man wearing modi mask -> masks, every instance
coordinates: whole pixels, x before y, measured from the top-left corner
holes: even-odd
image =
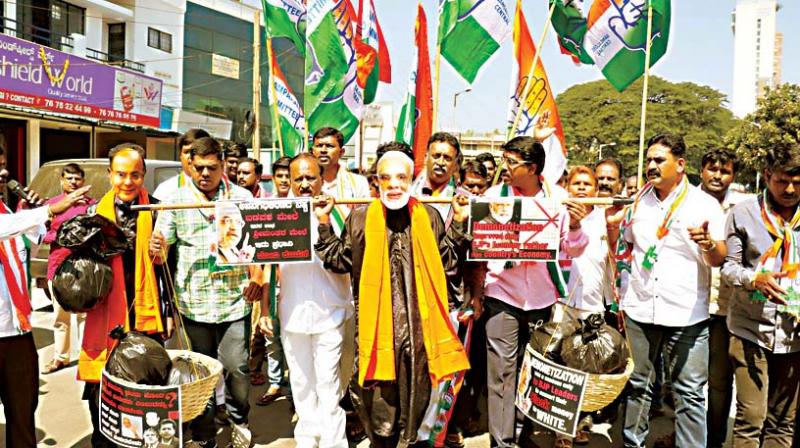
[[[409,153],[389,150],[380,158],[377,165],[380,199],[350,212],[340,237],[332,232],[329,215],[335,200],[325,195],[315,198],[315,212],[319,221],[319,240],[314,246],[326,269],[340,273],[350,273],[357,314],[357,362],[352,391],[352,398],[373,447],[407,447],[417,442],[417,432],[429,403],[432,386],[469,367],[466,353],[449,320],[446,274],[464,260],[470,239],[464,230],[468,215],[468,199],[460,195],[452,199],[453,221],[446,230],[438,211],[410,196],[413,162]]]

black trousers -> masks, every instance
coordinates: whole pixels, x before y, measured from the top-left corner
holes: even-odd
[[[38,357],[32,333],[27,333],[22,335],[0,338],[0,398],[3,404],[6,423],[6,431],[5,444],[9,447],[36,447],[35,420],[34,415],[38,404],[39,378]]]

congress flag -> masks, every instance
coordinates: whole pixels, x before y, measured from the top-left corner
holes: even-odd
[[[511,33],[511,22],[507,6],[508,0],[439,0],[439,18],[438,41],[442,58],[469,84],[473,83],[483,67],[496,52]]]
[[[526,83],[531,72],[531,66],[537,50],[531,36],[521,5],[521,0],[517,0],[517,4],[513,27],[514,59],[512,70],[509,105],[508,128],[512,127],[520,106],[522,110],[516,128],[508,134],[512,136],[532,135],[537,120],[545,111],[549,111],[549,126],[555,129],[553,135],[543,142],[546,150],[546,161],[543,174],[546,179],[554,183],[559,179],[567,164],[566,155],[566,147],[563,129],[553,93],[541,59],[538,60],[524,100],[522,98]]]
[[[419,3],[415,31],[415,45],[414,49],[416,65],[412,70],[410,74],[406,99],[402,107],[396,131],[396,140],[404,142],[412,146],[414,154],[414,175],[418,174],[424,166],[427,144],[432,132],[432,119],[433,107],[431,73],[429,58],[427,32],[427,21],[423,6]]]
[[[645,55],[647,39],[648,3],[653,7],[650,66],[654,65],[665,53],[668,47],[671,18],[671,0],[594,0],[586,18],[573,0],[550,0],[550,4],[555,6],[552,23],[558,35],[561,46],[569,51],[582,62],[588,64],[595,63],[606,78],[617,90],[622,91],[642,75],[645,69]]]
[[[364,83],[364,104],[371,104],[375,99],[379,82],[391,83],[391,68],[389,52],[379,23],[374,5],[374,0],[360,0],[359,5],[358,25],[356,34],[358,41],[364,44],[367,55],[358,59],[366,61],[359,64],[362,71],[366,71]]]
[[[306,13],[305,1],[301,0],[262,0],[267,38],[282,37],[290,39],[294,44],[297,50],[301,55],[305,55]]]
[[[269,100],[273,107],[277,103],[278,123],[273,123],[272,129],[273,137],[273,142],[281,142],[283,146],[283,155],[292,157],[302,152],[304,148],[305,119],[301,105],[292,91],[281,70],[273,52],[271,64],[273,88],[269,89]]]
[[[313,135],[320,128],[329,126],[339,129],[344,135],[346,142],[352,137],[358,127],[363,105],[363,89],[357,82],[357,74],[356,53],[354,44],[355,36],[352,8],[347,1],[322,0],[309,0],[307,5],[308,21],[306,43],[304,103],[309,133]]]

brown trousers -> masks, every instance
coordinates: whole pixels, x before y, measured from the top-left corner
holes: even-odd
[[[795,423],[795,418],[800,382],[800,352],[788,354],[775,354],[751,342],[732,335],[730,342],[729,355],[733,367],[736,387],[736,414],[733,432],[733,446],[737,448],[744,447],[748,448],[791,447]]]

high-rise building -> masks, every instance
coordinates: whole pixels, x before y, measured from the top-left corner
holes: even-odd
[[[756,99],[762,96],[766,88],[775,88],[780,82],[780,64],[782,41],[782,35],[776,32],[776,14],[780,7],[777,0],[737,0],[736,7],[733,16],[734,47],[733,90],[731,109],[736,116],[742,117],[756,109]]]

